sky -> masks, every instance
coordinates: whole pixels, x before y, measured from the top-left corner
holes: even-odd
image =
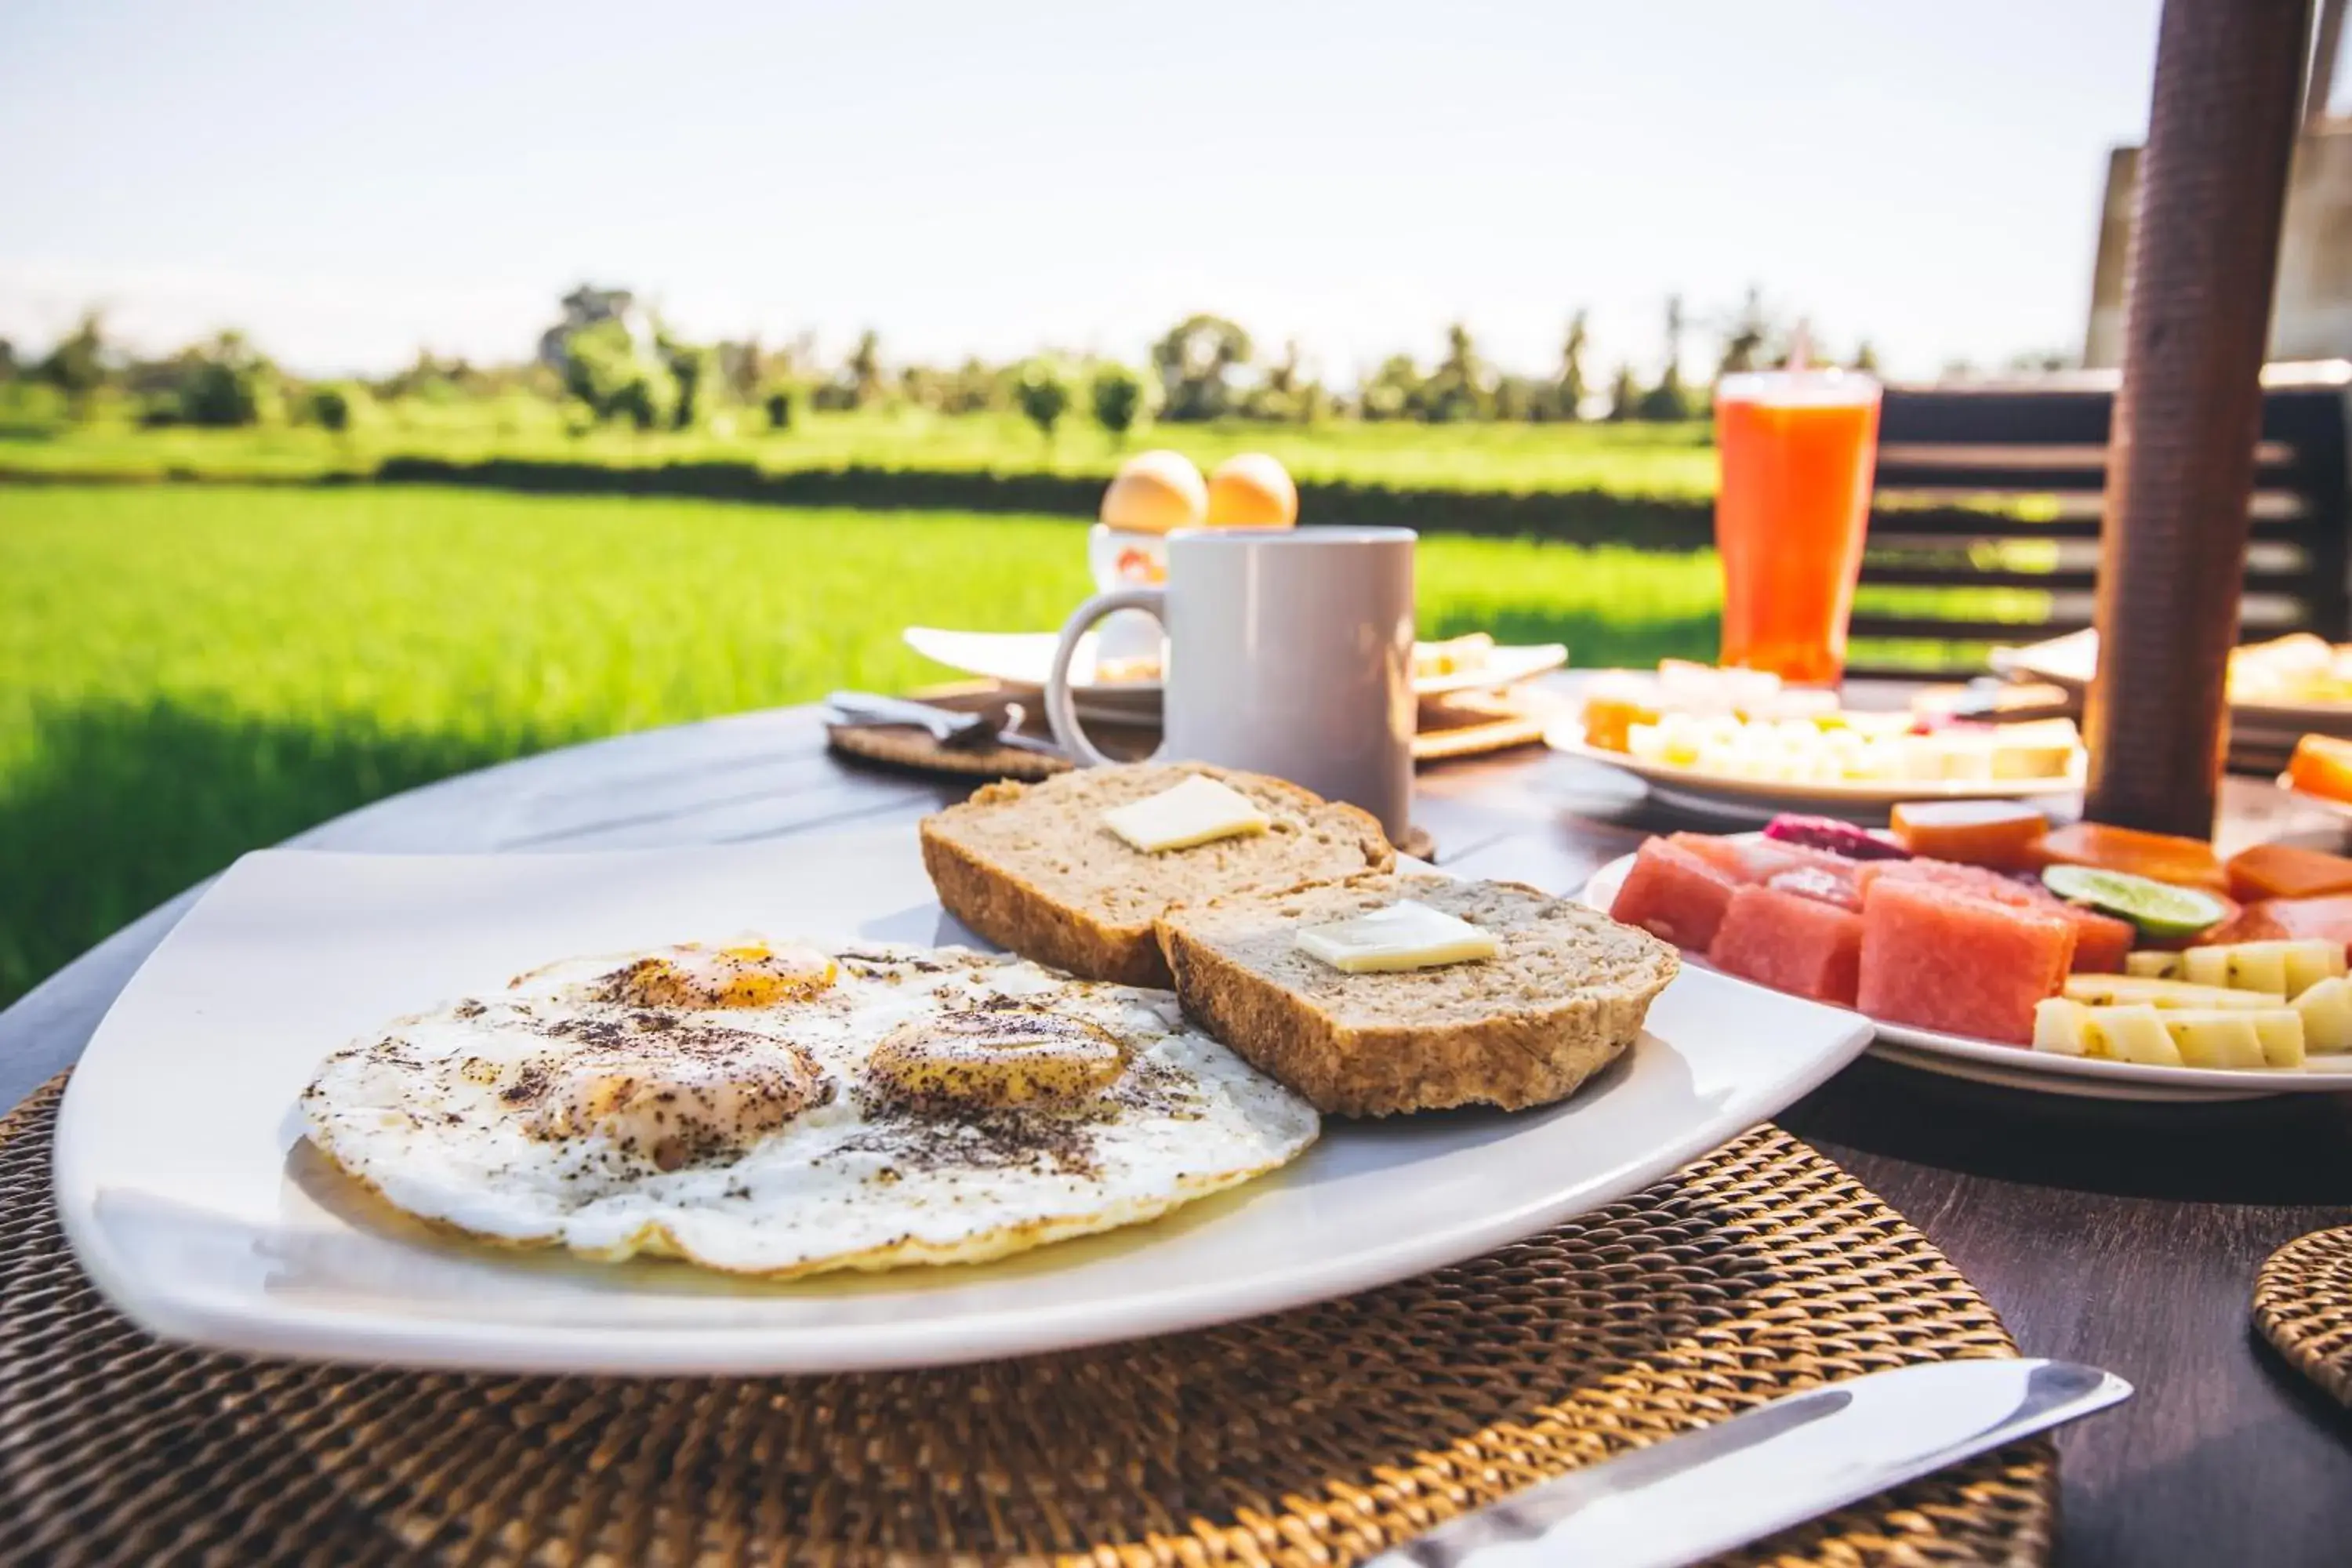
[[[96,0],[11,0],[0,12],[0,335],[37,349],[95,304],[124,340],[155,352],[232,324],[303,373],[389,371],[424,347],[486,361],[523,357],[575,282],[634,287],[689,337],[815,334],[829,355],[874,327],[888,361],[1013,357],[1045,346],[1138,358],[1166,324],[1197,309],[1233,315],[1267,348],[1296,338],[1313,369],[1343,383],[1400,349],[1431,359],[1457,319],[1507,369],[1549,370],[1571,310],[1591,310],[1596,364],[1659,363],[1665,296],[1685,296],[1697,365],[1748,286],[1835,350],[1866,335],[1896,374],[2081,346],[2107,152],[2145,129],[2158,0],[1818,0],[1292,5],[1275,0],[1167,4],[481,4],[176,5]]]

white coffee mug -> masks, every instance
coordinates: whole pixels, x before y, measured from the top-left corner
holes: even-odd
[[[1271,774],[1371,812],[1394,842],[1410,825],[1416,703],[1412,685],[1415,532],[1402,528],[1300,528],[1181,530],[1168,537],[1168,584],[1097,595],[1078,607],[1063,629],[1045,691],[1046,713],[1059,744],[1088,766],[1111,762],[1089,742],[1076,718],[1068,678],[1073,656],[1083,635],[1106,615],[1137,609],[1159,618],[1167,634],[1160,760],[1193,760]]]

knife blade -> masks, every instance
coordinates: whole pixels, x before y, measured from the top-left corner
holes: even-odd
[[[1578,1568],[1667,1568],[1703,1560],[1986,1450],[2117,1404],[2134,1392],[2125,1381],[2093,1366],[2045,1360],[1979,1359],[1923,1363],[1855,1378],[1776,1400],[1696,1432],[1671,1438],[1537,1485],[1440,1525],[1426,1534],[1371,1561],[1370,1568],[1523,1568],[1571,1563]]]
[[[914,700],[866,692],[836,691],[828,696],[826,703],[844,722],[906,725],[925,730],[944,746],[992,744],[1057,757],[1066,756],[1061,748],[1046,741],[1030,736],[1008,725],[992,725],[986,713],[945,708]],[[1010,704],[1013,713],[1019,714],[1019,704]]]

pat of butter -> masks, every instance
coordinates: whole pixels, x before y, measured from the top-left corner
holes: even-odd
[[[1196,774],[1166,791],[1102,813],[1101,821],[1110,831],[1140,851],[1154,853],[1189,847],[1225,837],[1261,835],[1269,829],[1271,820],[1246,797],[1218,780]]]
[[[1417,901],[1407,900],[1348,920],[1301,929],[1295,933],[1296,945],[1307,954],[1341,972],[1352,973],[1406,971],[1493,958],[1498,950],[1494,936],[1475,925]]]

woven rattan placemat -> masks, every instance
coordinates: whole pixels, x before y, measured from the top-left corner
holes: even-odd
[[[2352,1226],[2307,1234],[2273,1252],[2258,1270],[2253,1295],[2253,1315],[2260,1331],[2286,1361],[2343,1404],[2352,1407]]]
[[[1821,1381],[1929,1358],[2007,1354],[2012,1347],[1991,1310],[1927,1240],[1836,1166],[1776,1129],[1760,1129],[1627,1202],[1479,1259],[1366,1294],[1215,1330],[983,1366],[815,1378],[640,1382],[414,1374],[257,1362],[160,1344],[108,1310],[72,1263],[50,1204],[49,1145],[59,1084],[0,1121],[0,1562],[16,1563],[991,1563],[1062,1557],[1094,1563],[1340,1563],[1517,1487]],[[2053,1521],[2054,1460],[2037,1439],[1930,1477],[1760,1544],[1738,1561],[1779,1563],[2035,1563],[2046,1559]]]

